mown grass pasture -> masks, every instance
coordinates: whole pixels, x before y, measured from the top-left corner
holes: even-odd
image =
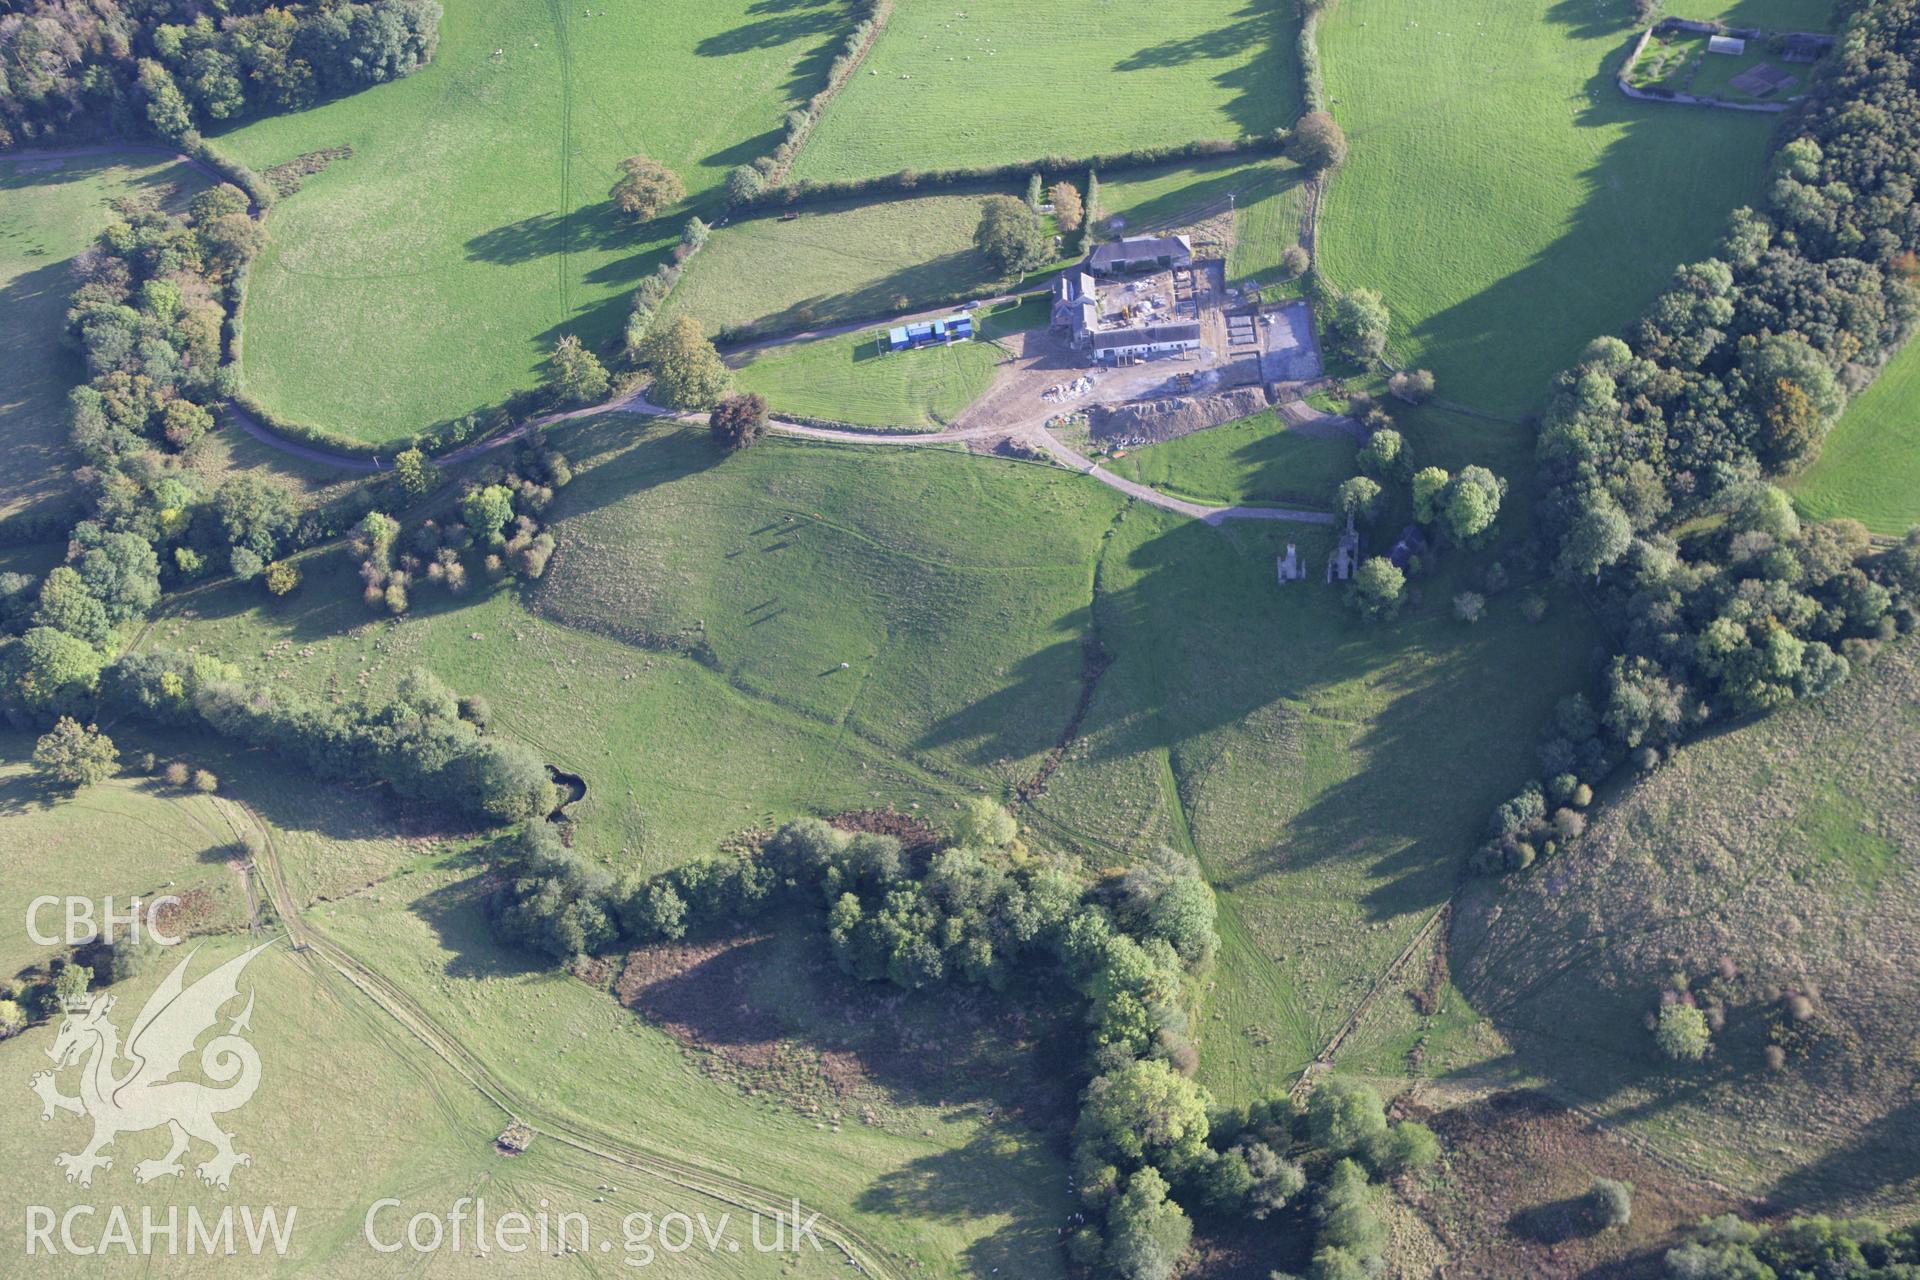
[[[935,430],[951,422],[991,384],[996,367],[1009,355],[994,339],[1048,323],[1048,306],[1042,297],[996,304],[973,312],[980,337],[973,341],[895,353],[884,350],[885,329],[750,350],[738,357],[734,383],[739,390],[763,394],[776,414],[800,415],[882,429]]]
[[[1329,93],[1352,148],[1325,198],[1319,241],[1320,265],[1335,286],[1379,289],[1393,313],[1392,351],[1401,362],[1434,370],[1442,396],[1491,412],[1519,415],[1542,402],[1549,379],[1592,337],[1622,328],[1647,304],[1676,265],[1710,254],[1730,209],[1759,197],[1772,120],[1763,116],[1630,101],[1613,82],[1632,40],[1628,9],[1599,0],[1511,5],[1489,0],[1392,0],[1330,8],[1319,29]],[[1801,5],[1813,26],[1826,16],[1824,5]]]
[[[1912,784],[1911,741],[1920,724],[1920,667],[1913,642],[1903,639],[1827,697],[1704,739],[1600,811],[1585,840],[1567,855],[1503,882],[1475,884],[1463,898],[1452,941],[1458,981],[1514,1047],[1513,1069],[1534,1075],[1711,1177],[1793,1211],[1837,1201],[1865,1206],[1911,1202],[1919,1149],[1907,1056],[1916,1033],[1912,945],[1920,903],[1920,813]],[[1647,1022],[1663,1001],[1681,992],[1713,1013],[1712,1054],[1701,1063],[1674,1063],[1658,1054]]]
[[[693,315],[709,333],[745,325],[769,333],[804,331],[932,307],[997,290],[1003,284],[972,245],[984,195],[974,193],[807,209],[789,221],[775,214],[743,220],[715,231],[704,250],[690,262],[667,306],[668,313]]]
[[[59,509],[67,490],[67,474],[76,462],[67,445],[67,394],[85,373],[64,338],[65,315],[74,281],[67,265],[111,220],[110,200],[124,196],[147,195],[179,205],[205,186],[205,179],[188,167],[141,152],[110,152],[53,159],[33,156],[0,157],[0,345],[8,354],[0,366],[0,437],[8,449],[8,464],[0,481],[0,517]]]
[[[1192,0],[1175,8],[1148,0],[1116,0],[1094,8],[1062,1],[986,0],[962,8],[904,5],[897,9],[859,70],[822,119],[793,166],[795,179],[847,178],[1060,155],[1111,154],[1145,146],[1264,133],[1288,125],[1299,111],[1298,71],[1292,48],[1296,23],[1292,7],[1269,0]]]
[[[310,177],[269,216],[270,243],[253,267],[245,315],[244,371],[249,389],[282,415],[369,441],[392,441],[485,406],[536,380],[540,363],[559,337],[572,332],[593,347],[618,337],[633,287],[663,259],[692,208],[718,217],[709,195],[731,168],[773,148],[784,112],[817,90],[851,20],[833,0],[809,0],[771,10],[744,0],[677,0],[634,7],[553,5],[521,0],[493,6],[457,0],[448,7],[437,58],[416,75],[298,113],[257,120],[220,140],[257,170],[340,145],[353,151]],[[644,151],[677,171],[689,200],[639,228],[617,214],[607,196],[621,158]]]
[[[1824,441],[1819,459],[1790,482],[1795,503],[1805,514],[1817,518],[1853,517],[1880,534],[1898,535],[1920,520],[1920,411],[1920,344],[1909,343],[1889,361],[1874,384],[1851,403]]]
[[[1355,473],[1356,440],[1344,431],[1310,431],[1294,427],[1272,410],[1166,442],[1127,449],[1125,458],[1106,460],[1107,468],[1167,493],[1218,506],[1241,503],[1301,506],[1332,511],[1338,484]]]

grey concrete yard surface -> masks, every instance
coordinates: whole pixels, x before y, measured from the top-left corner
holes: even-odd
[[[1262,378],[1268,383],[1313,381],[1322,375],[1323,363],[1314,328],[1311,304],[1305,300],[1297,300],[1270,314],[1273,320],[1267,327],[1266,351],[1262,363]]]

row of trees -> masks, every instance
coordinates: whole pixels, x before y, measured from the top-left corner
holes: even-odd
[[[730,209],[736,213],[881,194],[910,195],[917,192],[958,187],[973,189],[1022,182],[1037,170],[1045,183],[1056,183],[1088,171],[1107,172],[1148,168],[1174,162],[1230,155],[1276,154],[1287,151],[1291,134],[1286,129],[1233,139],[1202,139],[1184,143],[1147,146],[1113,154],[1051,155],[1026,161],[920,170],[911,168],[888,174],[849,179],[782,181],[769,177],[774,171],[772,161],[764,158],[730,172],[726,190]],[[1088,221],[1094,217],[1089,199]]]
[[[153,0],[91,0],[86,5],[42,0],[0,17],[0,148],[74,134],[153,132],[176,142],[209,125],[265,112],[301,109],[320,99],[409,74],[433,58],[442,10],[436,0],[330,0],[326,3],[277,5],[258,0],[233,0],[210,12]]]
[[[916,991],[956,982],[1001,991],[1022,983],[1081,1000],[1087,1031],[1087,1084],[1073,1138],[1074,1183],[1086,1211],[1068,1243],[1075,1263],[1098,1275],[1131,1280],[1166,1280],[1189,1245],[1193,1213],[1261,1219],[1313,1190],[1322,1240],[1315,1275],[1331,1279],[1372,1264],[1384,1234],[1372,1213],[1367,1170],[1384,1176],[1431,1161],[1438,1148],[1423,1126],[1388,1123],[1377,1094],[1337,1082],[1317,1090],[1304,1116],[1284,1097],[1240,1111],[1221,1111],[1189,1076],[1198,1059],[1188,1033],[1193,975],[1217,949],[1214,897],[1190,857],[1160,847],[1127,869],[1090,879],[1075,862],[1028,849],[1010,815],[989,800],[967,805],[943,848],[911,855],[892,836],[844,832],[812,818],[786,824],[751,851],[708,857],[657,875],[620,880],[569,850],[550,823],[531,823],[510,849],[494,907],[495,926],[505,937],[560,959],[624,943],[674,940],[777,910],[806,912],[819,922],[839,967],[851,976]]]
[[[1822,1276],[1845,1280],[1894,1280],[1920,1272],[1920,1223],[1895,1232],[1879,1222],[1818,1217],[1795,1218],[1776,1226],[1755,1225],[1729,1214],[1701,1221],[1691,1232],[1691,1238],[1665,1255],[1666,1274],[1676,1280],[1770,1280],[1774,1277]]]
[[[416,669],[404,675],[389,698],[343,705],[320,704],[262,682],[246,680],[233,665],[208,657],[161,650],[125,656],[103,670],[97,680],[98,705],[106,711],[138,717],[160,726],[202,729],[295,759],[319,778],[380,781],[402,796],[431,803],[486,824],[510,824],[545,815],[555,804],[555,790],[543,763],[529,747],[484,733],[484,709],[476,700],[461,700],[429,673]]]
[[[787,112],[782,140],[771,152],[730,170],[725,189],[730,206],[741,208],[783,182],[795,154],[824,109],[844,85],[856,67],[858,58],[891,13],[892,0],[856,0],[854,8],[860,19],[845,39],[841,50],[830,63],[825,85],[801,108]]]
[[[1845,405],[1920,317],[1920,228],[1912,176],[1920,167],[1920,109],[1903,68],[1920,50],[1920,0],[1869,0],[1857,7],[1774,156],[1766,205],[1737,211],[1715,257],[1684,267],[1626,335],[1597,339],[1555,383],[1538,442],[1544,527],[1560,578],[1592,588],[1616,631],[1616,651],[1589,714],[1573,717],[1590,735],[1551,730],[1542,745],[1543,777],[1497,815],[1479,863],[1490,869],[1525,865],[1549,838],[1538,798],[1590,783],[1624,760],[1650,769],[1683,737],[1713,717],[1761,712],[1831,688],[1896,632],[1914,627],[1920,594],[1920,533],[1883,551],[1851,520],[1804,524],[1768,477],[1808,463]],[[1672,532],[1704,515],[1715,519],[1706,531]]]
[[[243,192],[224,185],[197,195],[184,215],[164,213],[152,200],[124,199],[96,243],[79,256],[67,326],[84,359],[89,381],[70,393],[70,440],[85,464],[76,474],[88,514],[69,534],[67,560],[40,579],[17,573],[0,574],[0,668],[13,677],[0,697],[12,713],[42,722],[83,705],[120,627],[146,615],[158,601],[164,582],[183,580],[219,567],[257,574],[292,527],[298,511],[286,491],[240,475],[209,494],[198,470],[186,464],[213,420],[210,407],[229,390],[229,370],[222,365],[224,331],[237,281],[260,240]]]

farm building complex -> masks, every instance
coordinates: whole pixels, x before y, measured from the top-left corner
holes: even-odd
[[[1170,313],[1165,296],[1156,296],[1152,280],[1102,286],[1099,276],[1167,270],[1190,276],[1193,260],[1191,244],[1186,236],[1140,236],[1095,246],[1081,269],[1062,273],[1053,286],[1052,323],[1069,332],[1074,347],[1090,351],[1096,360],[1111,361],[1181,353],[1200,347],[1201,328],[1197,321]]]

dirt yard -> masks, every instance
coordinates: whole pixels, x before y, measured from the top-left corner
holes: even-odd
[[[1298,303],[1282,312],[1271,325],[1261,324],[1248,308],[1229,309],[1221,260],[1196,261],[1190,290],[1179,290],[1170,271],[1138,279],[1138,297],[1166,297],[1200,322],[1202,346],[1185,358],[1168,357],[1120,367],[1098,365],[1087,351],[1075,349],[1062,331],[1038,328],[1004,340],[1014,355],[1000,366],[990,388],[954,420],[956,431],[992,427],[998,430],[972,442],[984,451],[1060,416],[1082,412],[1095,405],[1114,405],[1186,394],[1206,394],[1271,379],[1273,367],[1301,380],[1317,375],[1318,359],[1306,303]],[[1081,394],[1045,399],[1044,394],[1084,377],[1091,378],[1091,387]],[[1281,353],[1275,366],[1272,350]]]

